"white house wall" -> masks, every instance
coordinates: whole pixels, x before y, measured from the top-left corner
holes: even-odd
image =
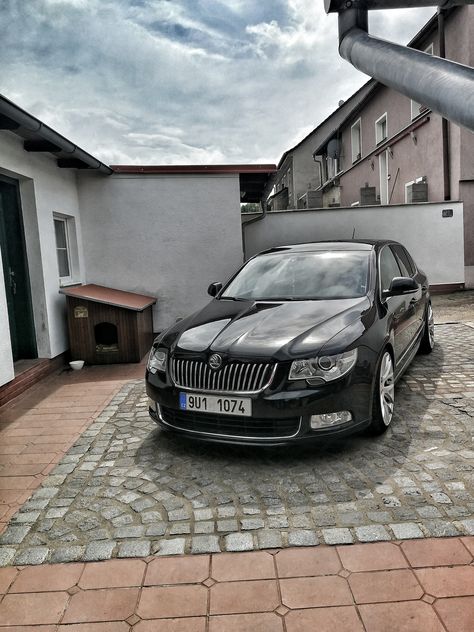
[[[246,255],[250,256],[265,249],[280,245],[326,240],[350,239],[355,232],[355,238],[392,239],[405,245],[417,263],[427,274],[431,284],[455,284],[464,282],[464,267],[463,204],[459,202],[446,202],[411,205],[380,207],[344,208],[308,211],[278,211],[267,214],[263,220],[252,224],[245,228]],[[443,209],[452,209],[453,217],[443,218]]]
[[[239,202],[240,198],[239,176],[235,174],[215,175],[135,175],[117,174],[107,177],[81,173],[78,179],[87,282],[155,296],[159,299],[154,310],[154,330],[160,331],[202,306],[209,300],[206,290],[210,282],[226,279],[242,262],[242,246]]]
[[[80,270],[78,280],[83,280],[80,273],[84,269],[82,253],[76,178],[75,172],[58,168],[52,156],[26,152],[23,148],[23,141],[10,132],[0,132],[0,172],[19,181],[33,306],[34,319],[39,357],[52,358],[68,349],[67,325],[65,311],[65,298],[59,294],[59,282],[53,216],[54,211],[75,217],[78,245]],[[4,298],[3,274],[0,285],[0,319],[4,321],[4,315],[1,311],[1,305]],[[9,362],[1,351],[0,366],[5,362],[9,366],[11,376],[11,357]],[[2,372],[0,367],[0,385],[4,383],[1,376]]]

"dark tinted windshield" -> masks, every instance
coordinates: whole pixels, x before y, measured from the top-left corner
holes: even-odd
[[[368,288],[369,261],[370,251],[335,251],[331,252],[300,252],[274,253],[262,255],[252,260],[242,269],[225,290],[220,298],[230,298],[254,300],[296,300],[357,298],[366,295]]]

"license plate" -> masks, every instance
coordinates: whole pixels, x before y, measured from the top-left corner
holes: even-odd
[[[214,396],[186,393],[181,392],[179,396],[180,410],[205,412],[223,415],[229,415],[249,417],[252,415],[252,400],[249,398],[241,398]]]

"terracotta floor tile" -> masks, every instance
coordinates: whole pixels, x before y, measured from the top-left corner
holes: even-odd
[[[209,566],[210,560],[209,556],[190,556],[186,557],[165,557],[156,559],[148,564],[144,585],[154,585],[185,584],[200,583],[209,577]]]
[[[22,452],[24,446],[22,444],[16,445],[7,445],[3,444],[0,439],[0,454],[7,454],[11,455],[14,454],[18,454]]]
[[[84,564],[57,564],[55,565],[33,566],[27,567],[22,569],[11,588],[9,593],[19,593],[51,591],[66,591],[77,583],[82,572]]]
[[[356,603],[374,603],[390,601],[407,601],[413,599],[420,599],[424,592],[420,586],[413,572],[407,569],[400,570],[380,571],[373,572],[353,573],[348,579]]]
[[[391,543],[372,543],[368,544],[356,544],[349,546],[341,547],[337,547],[343,566],[349,571],[353,572],[383,570],[395,569],[408,567],[408,564],[398,546]]]
[[[3,460],[0,456],[0,463],[6,463],[13,462],[17,464],[41,464],[45,465],[50,463],[56,456],[55,452],[47,453],[42,452],[38,454],[20,454],[12,456],[4,455]]]
[[[0,568],[0,594],[6,593],[13,582],[18,572],[16,568],[10,567],[5,568]]]
[[[213,586],[210,590],[211,594],[210,601],[210,614],[234,614],[247,613],[270,612],[274,610],[280,603],[276,581],[272,580],[259,580],[257,581],[219,583]]]
[[[21,494],[21,490],[0,490],[0,504],[5,504],[9,505],[15,502],[20,498]]]
[[[57,632],[129,632],[130,626],[124,622],[113,621],[115,622],[87,623],[67,625],[59,625]]]
[[[25,490],[29,488],[35,480],[33,476],[15,476],[11,477],[0,477],[0,490]]]
[[[206,628],[206,617],[191,617],[189,618],[183,618],[152,620],[143,620],[134,626],[133,632],[205,632]],[[257,630],[252,631],[257,632]]]
[[[73,595],[67,609],[62,623],[78,623],[85,622],[118,621],[124,620],[133,614],[135,610],[139,592],[138,588],[112,588],[110,589],[81,591]]]
[[[412,567],[447,566],[459,564],[468,564],[472,561],[472,557],[458,538],[440,538],[438,539],[416,540],[403,542],[401,546]]]
[[[282,578],[305,576],[313,576],[337,574],[341,569],[341,565],[336,550],[329,547],[314,547],[310,548],[286,549],[281,551],[275,556],[278,572],[278,576]]]
[[[210,618],[209,627],[209,632],[283,632],[283,624],[282,619],[273,613],[258,613],[256,614],[246,614],[228,615],[214,616]]]
[[[0,620],[3,625],[36,625],[58,623],[68,602],[69,596],[66,592],[52,592],[47,593],[9,594],[6,595],[0,605]]]
[[[13,626],[1,627],[1,632],[56,632],[57,628],[56,625],[33,625],[31,626]]]
[[[445,632],[435,612],[431,606],[422,601],[405,602],[364,605],[358,607],[367,632]]]
[[[467,537],[460,538],[463,543],[471,553],[474,557],[474,536],[469,536]]]
[[[206,614],[207,610],[207,589],[202,586],[182,585],[184,586],[160,587],[151,587],[142,589],[140,601],[137,611],[138,616],[145,619],[152,619],[195,616],[201,616]]]
[[[474,595],[474,566],[463,566],[465,567],[441,568],[429,568],[416,570],[415,572],[421,584],[427,593],[436,597],[456,597],[470,595]]]
[[[248,553],[233,553],[213,555],[212,560],[212,578],[219,582],[243,580],[271,579],[275,577],[275,571],[273,557],[271,554],[264,552],[250,552]]]
[[[141,586],[145,570],[146,564],[141,560],[110,560],[102,562],[94,562],[86,564],[85,568],[78,585],[83,589],[117,588],[124,587]]]
[[[284,579],[280,580],[280,585],[282,597],[282,603],[288,607],[294,609],[328,606],[353,605],[353,599],[346,580],[340,577],[328,576],[324,577],[319,577]]]
[[[449,632],[472,632],[474,629],[474,597],[457,597],[459,598],[441,599],[437,601],[434,607]]]
[[[8,464],[3,465],[0,469],[0,477],[27,476],[33,476],[37,474],[41,473],[45,466],[45,464],[17,464],[16,465]]]
[[[298,610],[289,612],[285,618],[287,632],[365,632],[357,613],[355,607],[347,606],[341,607],[334,607]]]

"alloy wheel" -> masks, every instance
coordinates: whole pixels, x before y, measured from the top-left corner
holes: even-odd
[[[390,354],[387,350],[383,356],[380,369],[379,387],[380,403],[380,407],[383,421],[385,426],[389,426],[392,420],[394,405],[394,379],[393,362]]]
[[[435,344],[434,320],[434,316],[433,311],[431,304],[429,304],[428,307],[428,316],[427,321],[429,341],[430,347],[433,348]]]

